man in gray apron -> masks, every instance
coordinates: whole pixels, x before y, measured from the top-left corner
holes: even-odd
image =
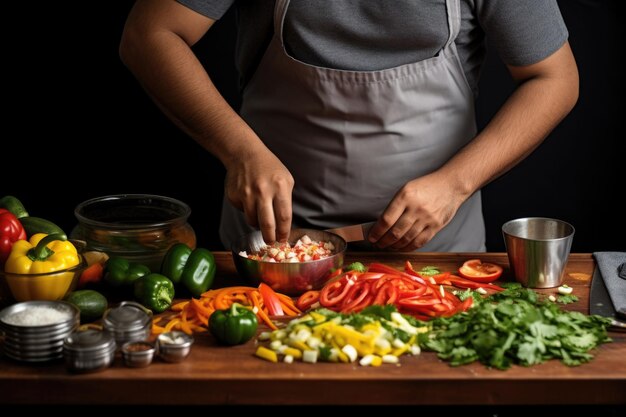
[[[129,18],[121,48],[125,62],[174,121],[226,164],[227,178],[220,233],[226,247],[254,227],[260,227],[267,242],[285,238],[291,226],[322,229],[378,220],[368,238],[379,248],[434,251],[484,251],[485,235],[479,188],[514,165],[534,149],[571,108],[577,99],[577,71],[555,1],[535,0],[439,0],[438,17],[423,22],[445,36],[428,57],[406,58],[400,64],[371,69],[360,63],[333,66],[333,59],[316,58],[317,52],[332,49],[323,45],[334,42],[332,36],[308,43],[300,59],[285,33],[299,33],[302,39],[319,30],[308,18],[321,12],[330,31],[336,31],[337,41],[349,45],[343,55],[352,53],[347,39],[358,43],[378,32],[394,31],[388,25],[412,18],[408,10],[398,14],[396,8],[413,8],[413,16],[433,2],[376,2],[358,1],[308,2],[283,0],[245,3],[239,24],[250,23],[251,8],[272,6],[270,34],[244,84],[241,112],[236,115],[221,98],[189,48],[213,24],[210,11],[232,4],[232,0],[178,0],[187,8],[170,0],[139,1]],[[522,39],[538,35],[547,45],[539,52],[513,46],[523,64],[508,67],[520,86],[484,131],[477,135],[474,117],[474,94],[457,48],[465,17],[477,14],[496,33],[513,24],[501,8],[512,6],[511,19],[527,19],[518,24]],[[541,12],[560,24],[560,32],[545,22],[533,27],[532,6],[538,4]],[[351,31],[351,19],[364,26]],[[373,29],[378,18],[391,20]],[[318,11],[312,5],[336,9]],[[390,41],[388,48],[393,53],[396,43]]]

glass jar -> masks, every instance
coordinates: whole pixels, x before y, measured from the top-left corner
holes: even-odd
[[[124,194],[99,197],[82,202],[74,209],[78,224],[71,233],[72,238],[86,241],[87,249],[106,252],[110,256],[117,256],[146,265],[153,271],[159,271],[163,257],[171,246],[177,243],[185,243],[193,249],[196,245],[196,234],[187,221],[191,211],[188,205],[178,200],[169,197],[141,194]]]

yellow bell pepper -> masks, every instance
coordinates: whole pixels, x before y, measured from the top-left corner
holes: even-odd
[[[30,241],[22,240],[15,242],[5,265],[5,272],[9,273],[24,274],[38,274],[58,271],[78,265],[80,261],[76,249],[72,243],[68,241],[57,240],[57,235],[48,235],[39,233],[32,236]]]
[[[81,263],[81,259],[72,243],[60,240],[58,235],[34,234],[29,241],[23,240],[15,242],[5,266],[6,281],[16,301],[39,300],[55,300],[62,299],[67,292],[71,290],[76,282],[76,278],[80,271],[72,269]]]

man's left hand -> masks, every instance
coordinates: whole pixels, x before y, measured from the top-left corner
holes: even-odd
[[[444,177],[433,173],[406,183],[396,194],[376,223],[369,233],[369,241],[381,249],[391,249],[401,251],[413,251],[423,246],[431,240],[442,228],[448,224],[466,198],[462,193],[458,193]]]

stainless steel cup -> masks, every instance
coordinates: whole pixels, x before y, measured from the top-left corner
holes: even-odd
[[[502,229],[510,265],[513,274],[516,280],[526,287],[535,288],[553,288],[562,284],[563,275],[570,251],[575,230],[573,226],[563,221],[555,219],[538,217],[531,217],[512,220],[504,224]]]

